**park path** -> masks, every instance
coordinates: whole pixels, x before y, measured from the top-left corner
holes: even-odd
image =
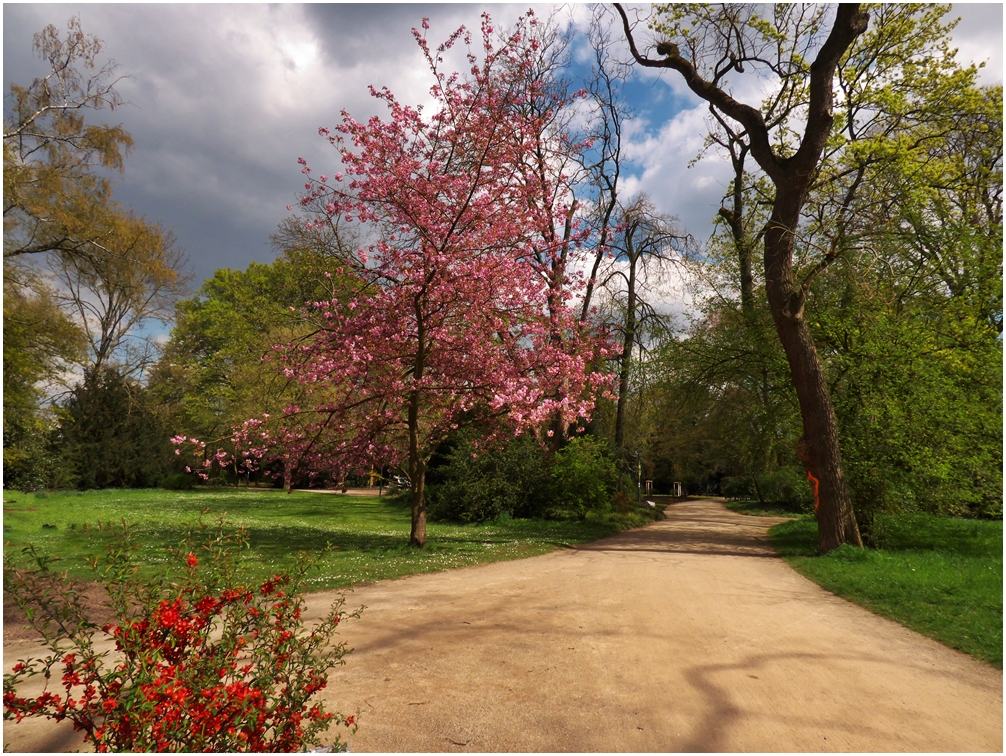
[[[347,597],[347,606],[367,605],[361,620],[347,623],[342,635],[356,650],[332,676],[323,697],[332,708],[360,715],[360,729],[350,740],[352,751],[911,751],[1002,751],[1002,672],[833,596],[791,570],[767,545],[765,531],[778,520],[734,514],[715,501],[689,501],[668,506],[666,520],[596,542],[528,559],[387,581],[358,589]],[[15,750],[51,750],[80,741],[43,741],[41,729],[16,736],[17,728],[5,727],[4,740]],[[314,594],[310,611],[320,615],[331,595]]]

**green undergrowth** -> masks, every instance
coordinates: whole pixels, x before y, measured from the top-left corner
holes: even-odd
[[[877,516],[874,533],[878,548],[859,549],[846,545],[823,556],[817,556],[818,540],[816,523],[811,516],[776,525],[768,532],[773,546],[799,572],[831,592],[1002,669],[1003,644],[1003,521],[964,520],[916,513]]]
[[[737,513],[756,516],[791,517],[795,517],[805,514],[804,510],[798,506],[793,506],[780,503],[769,503],[763,504],[757,500],[746,499],[742,500],[727,500],[723,502],[725,507]]]
[[[426,548],[409,548],[410,516],[408,504],[399,497],[359,497],[261,489],[202,489],[183,491],[118,489],[40,494],[4,491],[4,554],[16,557],[25,546],[33,543],[39,553],[59,556],[55,569],[68,570],[71,577],[86,579],[92,577],[83,560],[101,553],[112,538],[121,538],[121,521],[130,524],[130,540],[139,545],[139,561],[152,567],[166,563],[168,546],[177,545],[199,520],[211,526],[222,515],[230,529],[246,528],[251,544],[241,560],[255,578],[288,571],[299,552],[321,552],[329,542],[335,547],[309,582],[313,590],[341,588],[389,578],[532,556],[596,539],[648,522],[653,518],[642,512],[588,516],[585,521],[547,521],[502,518],[494,523],[466,525],[429,522]]]

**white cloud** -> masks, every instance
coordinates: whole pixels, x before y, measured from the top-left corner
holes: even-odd
[[[629,144],[626,152],[629,159],[643,167],[641,172],[627,177],[623,185],[623,197],[629,197],[639,192],[646,192],[660,210],[676,216],[685,230],[702,242],[711,232],[711,223],[732,176],[730,165],[722,155],[710,149],[703,159],[688,166],[702,149],[707,128],[707,110],[701,106],[679,112],[655,131],[641,130],[635,127],[628,130]]]
[[[1003,3],[968,3],[964,4],[953,4],[949,17],[960,17],[961,21],[951,35],[958,50],[958,61],[965,64],[969,62],[986,63],[979,76],[983,84],[1001,84],[1003,80]]]

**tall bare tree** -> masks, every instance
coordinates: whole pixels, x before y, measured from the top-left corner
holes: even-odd
[[[633,198],[627,207],[620,208],[619,223],[611,241],[614,259],[598,284],[621,303],[621,317],[615,327],[622,335],[622,351],[618,360],[619,384],[615,423],[615,447],[622,451],[625,444],[626,411],[629,397],[629,383],[634,351],[645,328],[656,329],[662,318],[646,295],[648,284],[663,282],[670,266],[677,262],[687,238],[677,227],[673,218],[659,213],[645,194]]]
[[[166,324],[173,319],[175,302],[185,293],[189,277],[184,271],[186,257],[178,247],[172,234],[129,213],[121,212],[104,232],[104,247],[91,253],[84,244],[86,254],[62,255],[54,260],[53,275],[58,282],[64,309],[72,313],[86,335],[88,346],[87,368],[96,373],[113,363],[123,376],[138,376],[152,364],[158,351],[154,342],[140,331],[148,320]]]

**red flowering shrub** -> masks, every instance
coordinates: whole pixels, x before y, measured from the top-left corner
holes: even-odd
[[[292,752],[313,747],[333,722],[355,729],[355,717],[328,712],[311,698],[326,685],[328,672],[349,652],[344,643],[331,643],[340,621],[360,614],[342,612],[343,598],[334,603],[325,617],[311,627],[304,626],[302,591],[307,570],[315,563],[303,556],[291,575],[276,575],[259,584],[243,580],[233,552],[248,541],[244,534],[227,535],[221,526],[197,548],[189,542],[170,554],[181,571],[141,579],[132,547],[110,546],[105,556],[90,563],[108,594],[113,620],[99,627],[88,616],[74,588],[49,568],[53,560],[27,549],[34,563],[30,569],[14,567],[5,557],[4,586],[45,640],[46,658],[20,660],[3,680],[4,720],[43,715],[56,721],[69,720],[99,752],[116,751],[199,752]],[[46,689],[35,698],[18,696],[17,685],[40,674],[45,676]],[[114,638],[114,651],[96,649],[96,637]],[[336,736],[332,750],[345,750]],[[54,678],[62,692],[48,689]]]

